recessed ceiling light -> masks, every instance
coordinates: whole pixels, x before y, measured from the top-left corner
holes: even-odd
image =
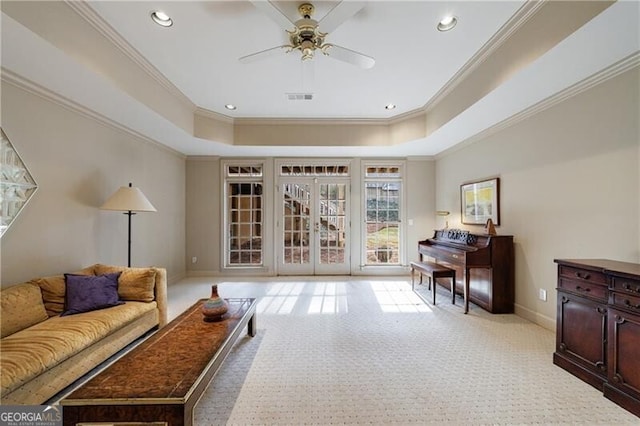
[[[396,105],[391,103],[391,104],[386,105],[385,108],[385,109],[390,110],[392,110],[396,108]]]
[[[456,26],[457,22],[457,18],[454,16],[450,15],[445,17],[438,23],[437,28],[439,31],[443,32],[448,31],[452,29]]]
[[[231,104],[226,104],[225,107],[226,109],[231,110],[235,110],[238,108],[235,105]]]
[[[165,13],[161,11],[152,11],[151,16],[152,20],[157,24],[164,27],[169,27],[173,25],[173,22],[171,18]]]

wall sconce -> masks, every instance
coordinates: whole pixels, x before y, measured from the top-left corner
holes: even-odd
[[[448,211],[436,211],[436,215],[439,216],[446,217],[450,215],[450,212]],[[445,228],[443,229],[448,229],[448,220],[445,220]]]

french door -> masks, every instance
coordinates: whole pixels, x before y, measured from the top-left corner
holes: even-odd
[[[337,177],[298,177],[281,178],[278,187],[279,208],[277,225],[279,238],[277,261],[278,265],[278,273],[282,275],[315,275],[350,274],[349,215],[349,179]]]

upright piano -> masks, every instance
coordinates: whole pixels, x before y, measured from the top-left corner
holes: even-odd
[[[456,270],[456,279],[455,292],[463,295],[465,279],[469,281],[469,300],[479,306],[492,313],[514,313],[515,285],[515,276],[513,236],[499,235],[474,234],[468,231],[456,229],[435,230],[434,236],[423,241],[419,241],[418,248],[421,261],[429,260]],[[451,287],[450,282],[450,281],[440,283],[447,288]]]

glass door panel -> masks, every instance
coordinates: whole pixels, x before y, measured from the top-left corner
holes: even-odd
[[[346,264],[346,237],[347,231],[346,208],[347,204],[346,193],[347,184],[341,183],[319,183],[319,187],[318,210],[319,212],[317,225],[319,229],[319,250],[318,263],[319,273],[339,273],[348,272],[339,266]],[[329,265],[335,265],[335,267],[326,267]]]
[[[281,236],[281,243],[278,270],[278,274],[348,274],[350,270],[350,262],[348,238],[348,180],[335,182],[341,178],[309,178],[299,177],[279,185],[281,213],[282,219],[279,223],[279,232]]]
[[[310,183],[295,182],[297,183],[285,183],[281,185],[280,192],[282,200],[282,265],[280,269],[292,273],[305,273],[310,274],[313,270],[311,262],[312,260],[310,243],[312,235],[311,200],[312,189]]]

